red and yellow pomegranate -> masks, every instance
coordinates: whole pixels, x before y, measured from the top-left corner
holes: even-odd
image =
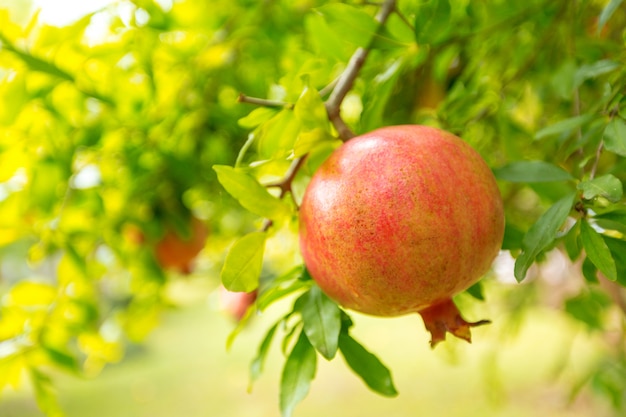
[[[204,247],[209,231],[205,223],[195,217],[191,217],[190,222],[190,237],[186,239],[181,236],[172,228],[167,228],[165,234],[156,244],[154,248],[155,256],[160,266],[165,269],[176,270],[184,274],[188,274],[192,272],[192,266],[193,262],[196,257]]]
[[[463,319],[451,298],[478,281],[489,269],[501,246],[504,229],[503,203],[493,174],[479,154],[455,135],[432,127],[405,125],[382,128],[350,140],[337,149],[317,170],[305,192],[300,209],[300,243],[303,259],[312,277],[326,294],[344,307],[375,316],[396,316],[416,312],[421,315],[431,336],[432,346],[444,339],[447,331],[470,342],[470,327],[484,322],[469,323]]]

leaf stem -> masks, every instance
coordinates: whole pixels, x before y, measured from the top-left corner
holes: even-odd
[[[237,100],[240,103],[245,103],[257,105],[265,107],[280,107],[290,109],[294,107],[295,104],[276,100],[272,100],[248,96],[242,93],[240,93]]]

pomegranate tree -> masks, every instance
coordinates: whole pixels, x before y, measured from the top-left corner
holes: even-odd
[[[450,133],[431,127],[411,125],[382,128],[350,140],[337,149],[317,170],[305,192],[300,209],[300,242],[303,259],[312,277],[327,295],[346,308],[376,316],[396,316],[416,312],[421,315],[431,336],[432,346],[444,339],[447,331],[470,342],[470,327],[484,322],[469,323],[463,319],[451,298],[478,281],[488,270],[502,243],[504,227],[503,203],[493,174],[480,155],[461,139]]]

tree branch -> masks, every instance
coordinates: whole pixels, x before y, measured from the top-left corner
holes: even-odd
[[[354,82],[365,62],[370,50],[371,44],[374,40],[373,38],[368,48],[359,47],[354,53],[350,59],[346,68],[343,72],[338,80],[336,85],[327,101],[325,103],[326,109],[330,120],[337,130],[341,139],[345,141],[355,136],[355,135],[345,123],[341,117],[340,112],[340,106],[348,92],[352,89]],[[379,25],[379,31],[387,20],[389,16],[396,8],[396,0],[385,0],[375,18]]]

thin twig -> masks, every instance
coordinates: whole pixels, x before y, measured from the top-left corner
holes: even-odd
[[[595,178],[596,172],[598,167],[599,161],[604,145],[604,141],[601,140],[599,145],[597,149],[596,148],[595,158],[590,172],[589,179],[591,180]]]
[[[337,83],[325,105],[330,120],[337,130],[341,139],[347,140],[355,136],[354,134],[341,118],[340,111],[340,106],[348,92],[352,89],[354,83],[369,54],[369,48],[359,47],[354,53],[350,59],[346,68],[341,75]],[[381,29],[389,16],[396,8],[396,0],[387,0],[382,4],[381,8],[375,18],[379,24]]]
[[[294,107],[293,103],[284,102],[282,101],[272,100],[248,96],[242,93],[240,93],[237,101],[240,103],[245,103],[257,105],[267,107],[280,107],[290,109]]]

